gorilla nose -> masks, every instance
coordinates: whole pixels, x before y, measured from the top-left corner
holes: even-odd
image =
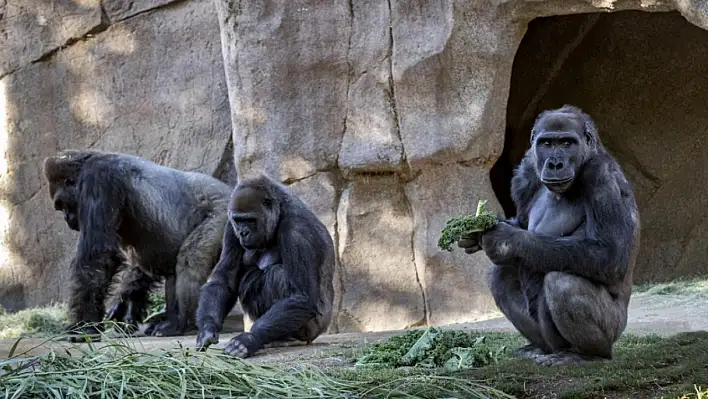
[[[564,164],[561,160],[559,160],[549,159],[547,165],[550,170],[559,170],[563,168]]]

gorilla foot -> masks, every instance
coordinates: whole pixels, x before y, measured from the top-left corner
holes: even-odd
[[[65,337],[62,338],[62,340],[66,340],[73,343],[83,343],[89,341],[93,342],[97,342],[101,341],[101,331],[96,327],[91,325],[89,326],[75,327],[71,327],[66,330],[68,330]]]
[[[246,332],[232,338],[229,342],[224,350],[225,353],[229,355],[241,358],[246,358],[252,356],[261,346],[259,340],[251,333]]]
[[[596,356],[589,356],[567,351],[562,351],[536,357],[535,363],[542,366],[563,365],[583,364],[594,363],[603,363],[611,361],[608,358]]]
[[[158,337],[164,337],[173,336],[184,335],[185,329],[179,327],[177,323],[172,322],[168,321],[162,321],[164,322],[155,323],[146,329],[145,334]]]
[[[537,357],[546,355],[545,351],[539,347],[533,344],[529,344],[513,350],[511,354],[514,356],[523,358],[534,359],[539,358]]]

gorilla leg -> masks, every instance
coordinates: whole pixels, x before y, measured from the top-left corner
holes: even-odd
[[[226,224],[224,214],[217,214],[206,219],[187,237],[181,248],[177,258],[175,279],[172,285],[173,295],[171,300],[167,302],[167,320],[155,326],[152,336],[171,336],[183,334],[189,329],[195,327],[194,315],[198,305],[200,288],[206,281],[211,273],[213,267],[219,258],[222,243],[212,237],[222,236]]]
[[[129,325],[129,332],[133,332],[144,318],[150,292],[158,280],[144,272],[140,267],[135,266],[129,269],[123,278],[118,291],[118,300],[109,313],[107,319],[125,323]]]
[[[81,267],[78,258],[74,259],[72,266],[72,289],[68,304],[71,323],[67,328],[69,335],[68,339],[72,342],[85,342],[84,338],[74,335],[94,335],[100,332],[98,323],[102,322],[105,312],[105,300],[108,293],[111,280],[124,260],[119,251],[109,251],[105,253],[94,255],[92,259],[99,267]],[[98,341],[100,337],[94,337],[93,341]]]
[[[517,349],[513,353],[518,356],[532,358],[550,352],[551,348],[546,342],[541,332],[541,326],[537,318],[531,312],[538,306],[536,297],[542,290],[542,283],[535,287],[523,287],[527,292],[536,293],[529,298],[524,294],[519,277],[519,269],[514,266],[501,266],[493,265],[489,273],[488,280],[490,290],[497,306],[518,331],[528,340],[530,344]]]
[[[596,285],[586,279],[561,272],[550,272],[545,276],[543,309],[541,313],[543,335],[552,347],[554,353],[537,358],[537,362],[544,365],[580,363],[594,361],[610,360],[612,356],[612,346],[619,338],[626,326],[627,313],[623,305],[611,296],[602,286]]]
[[[277,341],[284,341],[290,338],[305,338],[308,342],[315,338],[310,331],[308,325],[318,314],[314,300],[295,292],[282,265],[278,264],[269,266],[264,272],[253,268],[245,275],[242,282],[240,299],[244,310],[255,320],[250,332],[244,332],[231,339],[224,351],[232,356],[243,357],[249,357],[267,344]]]

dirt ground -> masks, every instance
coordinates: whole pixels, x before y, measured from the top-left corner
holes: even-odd
[[[693,295],[658,295],[636,294],[630,302],[628,326],[626,332],[642,335],[654,333],[666,336],[680,332],[704,330],[708,330],[708,309],[706,297]],[[357,347],[385,338],[402,331],[388,331],[386,332],[358,333],[348,333],[324,335],[308,346],[301,344],[267,348],[251,359],[255,361],[272,362],[278,363],[290,360],[321,356],[326,352],[330,353],[339,349]],[[190,348],[194,345],[196,336],[187,336],[166,338],[146,337],[128,339],[138,347],[146,350],[181,346]],[[74,345],[67,342],[47,342],[43,340],[28,340],[20,341],[15,349],[14,354],[26,352],[33,355],[46,353],[53,348],[70,347]],[[514,331],[512,326],[504,317],[499,317],[477,322],[451,325],[443,327],[457,329],[474,329],[492,331]],[[17,340],[0,340],[0,359],[6,359]],[[225,334],[220,337],[220,344],[213,346],[214,350],[222,349],[234,334]]]

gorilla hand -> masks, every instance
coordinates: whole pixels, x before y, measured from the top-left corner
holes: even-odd
[[[129,300],[125,301],[121,300],[116,302],[116,303],[108,313],[105,319],[119,323],[123,323],[120,327],[128,334],[132,334],[139,330],[138,321],[133,318],[133,302]]]
[[[232,338],[227,345],[224,352],[229,355],[240,358],[246,358],[252,356],[261,346],[261,345],[257,337],[253,334],[249,332],[244,332]]]
[[[116,321],[120,322],[123,321],[126,315],[128,307],[126,301],[118,300],[114,305],[108,313],[106,317],[109,321]]]
[[[458,247],[463,248],[466,254],[472,254],[482,249],[480,245],[481,243],[481,232],[477,232],[473,233],[463,234],[460,240],[458,240]]]
[[[197,351],[205,351],[210,345],[214,344],[218,344],[219,340],[219,335],[218,331],[216,327],[212,325],[208,325],[201,328],[197,338],[196,347]]]
[[[517,239],[519,234],[525,231],[506,222],[501,221],[495,226],[481,234],[481,246],[490,260],[495,264],[511,264],[516,256]]]

